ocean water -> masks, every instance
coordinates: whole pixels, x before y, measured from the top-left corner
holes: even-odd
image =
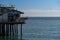
[[[23,39],[28,40],[60,40],[60,17],[30,17],[30,19],[29,17],[27,21],[26,19],[26,24],[23,24],[23,28],[22,26],[23,30],[22,28],[23,32]]]
[[[23,35],[22,36],[23,40],[60,40],[60,17],[29,17],[26,21],[26,22],[27,23],[23,24],[22,29],[22,33]],[[0,40],[20,40],[21,36],[20,34],[21,32],[21,28],[20,30],[21,26],[20,23],[17,27],[17,25],[14,26],[14,29],[16,27],[17,28],[18,27],[18,32],[15,32],[14,30],[14,34],[15,34],[17,35],[12,36],[14,35],[12,34],[11,38],[10,36],[0,36]],[[19,34],[17,34],[17,33],[18,33]]]

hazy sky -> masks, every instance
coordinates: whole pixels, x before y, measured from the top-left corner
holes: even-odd
[[[19,10],[24,12],[25,13],[24,16],[29,16],[29,17],[33,16],[31,17],[35,16],[36,18],[36,16],[40,17],[38,16],[43,17],[47,17],[45,16],[50,17],[57,17],[55,16],[59,17],[60,15],[60,0],[0,0],[0,4],[12,4],[17,6],[15,7]]]

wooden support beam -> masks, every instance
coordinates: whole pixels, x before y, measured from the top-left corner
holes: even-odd
[[[0,24],[25,24],[25,22],[0,22]]]

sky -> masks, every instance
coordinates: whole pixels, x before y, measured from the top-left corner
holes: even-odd
[[[17,9],[20,11],[24,12],[24,15],[21,16],[35,17],[60,17],[60,0],[0,0],[0,4],[11,4],[16,6],[16,10]]]

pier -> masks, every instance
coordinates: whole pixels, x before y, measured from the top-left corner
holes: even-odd
[[[3,36],[5,40],[6,40],[8,36],[8,39],[13,40],[17,40],[18,38],[18,26],[20,23],[20,31],[21,29],[20,34],[20,39],[22,40],[22,24],[25,24],[25,19],[26,21],[27,17],[21,17],[21,14],[25,14],[23,12],[16,10],[15,11],[15,6],[11,5],[4,5],[0,4],[0,36],[2,40]]]

